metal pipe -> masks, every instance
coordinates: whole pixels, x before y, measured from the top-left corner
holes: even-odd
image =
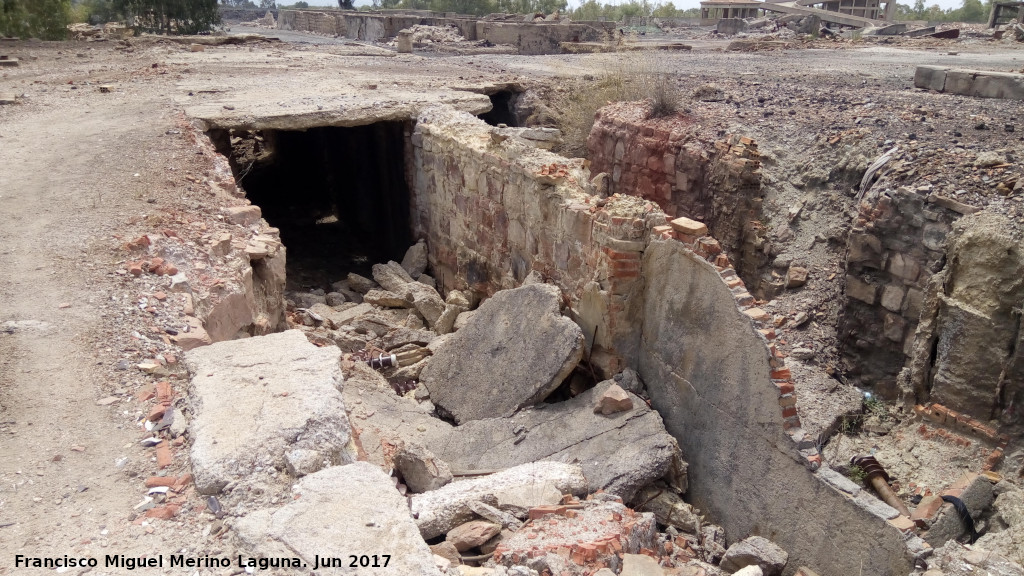
[[[851,464],[859,467],[864,472],[866,481],[873,487],[875,491],[882,500],[905,516],[910,516],[910,512],[905,504],[893,491],[889,484],[889,477],[879,462],[873,456],[855,456],[850,459]]]
[[[398,365],[396,354],[388,354],[380,353],[376,358],[372,358],[367,361],[369,366],[375,369],[379,369],[396,366]]]

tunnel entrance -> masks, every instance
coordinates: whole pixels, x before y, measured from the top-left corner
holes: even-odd
[[[411,244],[410,195],[405,173],[407,132],[412,132],[407,122],[383,122],[357,127],[324,127],[301,131],[217,131],[210,136],[220,152],[229,158],[236,179],[252,203],[260,206],[265,219],[280,230],[283,243],[288,248],[287,263],[288,288],[293,290],[323,288],[353,272],[368,275],[373,263],[399,260]]]
[[[494,126],[501,124],[511,127],[519,127],[520,123],[515,112],[515,105],[520,93],[510,90],[503,90],[489,95],[492,105],[492,110],[478,117],[488,124]]]

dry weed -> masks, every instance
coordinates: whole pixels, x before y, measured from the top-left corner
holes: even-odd
[[[571,84],[556,104],[558,127],[562,132],[564,142],[559,152],[572,157],[586,157],[586,142],[594,123],[597,110],[610,103],[625,101],[647,101],[650,117],[665,117],[677,114],[682,107],[682,95],[673,78],[668,74],[658,71],[654,54],[648,52],[622,54],[604,74],[597,76],[585,76]]]

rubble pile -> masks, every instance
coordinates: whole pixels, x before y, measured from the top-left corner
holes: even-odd
[[[682,497],[687,487],[687,464],[657,412],[649,407],[644,384],[632,369],[581,389],[574,375],[584,355],[584,337],[578,325],[562,315],[562,297],[556,287],[531,280],[519,288],[499,291],[477,306],[477,294],[452,290],[443,298],[430,275],[427,245],[420,241],[398,262],[375,264],[369,277],[352,273],[326,291],[286,292],[287,318],[293,329],[267,336],[208,344],[185,353],[190,376],[188,429],[196,490],[223,516],[240,546],[258,555],[275,556],[290,551],[309,561],[337,537],[368,550],[384,530],[390,546],[400,546],[405,557],[392,574],[592,574],[599,570],[627,571],[643,566],[647,573],[718,574],[714,564],[729,557],[722,529],[709,524]],[[552,401],[553,393],[572,380],[568,400]],[[368,521],[348,521],[365,501]],[[257,238],[246,244],[246,252],[265,252]],[[228,217],[243,222],[250,216],[240,208]],[[231,431],[238,421],[258,425]],[[351,495],[338,500],[337,490]]]
[[[413,44],[421,47],[433,44],[452,43],[465,42],[465,39],[460,32],[458,28],[452,25],[444,26],[437,26],[416,24],[402,31],[410,33]],[[397,39],[394,39],[387,43],[388,46],[397,46]]]

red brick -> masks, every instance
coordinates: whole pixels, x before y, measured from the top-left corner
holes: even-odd
[[[713,238],[709,237],[702,237],[698,242],[702,249],[710,256],[716,256],[722,252],[722,248],[719,242]]]
[[[790,380],[792,376],[789,368],[780,368],[771,372],[771,378],[775,380]]]
[[[796,390],[793,384],[789,382],[780,382],[775,384],[779,391],[779,395],[783,395],[792,393]]]
[[[802,425],[799,417],[784,418],[783,426],[784,430],[789,430],[794,428],[798,428]]]
[[[144,402],[154,398],[156,394],[154,386],[151,384],[147,384],[141,388],[137,393],[137,397],[139,401]]]
[[[181,507],[177,504],[166,504],[168,505],[147,510],[145,516],[149,518],[168,520],[173,519],[179,512]]]
[[[794,406],[790,406],[783,409],[782,414],[784,418],[788,418],[793,417],[797,415],[797,408]]]
[[[911,520],[923,520],[932,518],[936,514],[943,504],[943,500],[938,496],[929,496],[922,499],[911,515]]]
[[[163,402],[167,402],[171,400],[173,396],[172,388],[170,382],[166,381],[161,381],[156,383],[156,393],[158,401]]]
[[[136,262],[128,263],[127,268],[128,272],[134,276],[141,276],[144,270],[141,263]]]
[[[611,260],[624,260],[639,261],[641,254],[638,252],[631,252],[617,251],[607,247],[603,247],[602,250]]]
[[[147,488],[160,487],[171,487],[177,482],[177,478],[173,476],[150,476],[145,481],[145,485]]]
[[[1002,461],[1003,457],[1003,452],[1000,448],[996,448],[991,452],[986,461],[983,467],[984,471],[991,471]]]
[[[621,272],[635,272],[640,270],[640,265],[639,261],[627,261],[620,260],[611,262],[611,269],[613,273],[617,274]]]
[[[175,492],[180,492],[193,482],[193,477],[191,473],[187,473],[177,478],[177,479],[172,488]]]
[[[158,468],[162,469],[172,465],[173,460],[170,448],[166,441],[161,441],[156,448],[156,459]]]
[[[550,506],[539,506],[530,509],[528,513],[528,519],[533,520],[541,518],[546,515],[551,514],[564,515],[567,507],[560,505],[554,505]]]
[[[169,403],[158,403],[152,407],[147,417],[151,421],[157,421],[161,419],[169,408]]]

